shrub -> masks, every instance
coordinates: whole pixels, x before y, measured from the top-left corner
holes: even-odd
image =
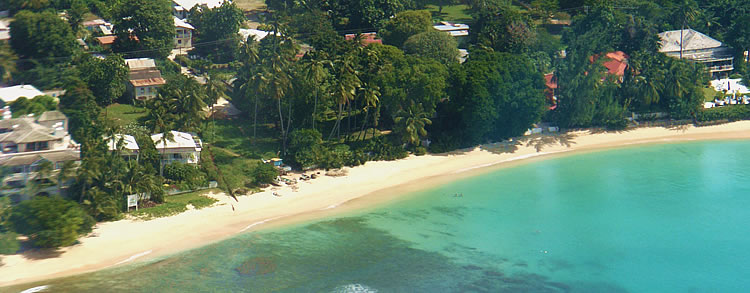
[[[269,164],[260,163],[253,171],[253,179],[256,185],[269,184],[275,181],[279,173],[277,169],[273,166]]]
[[[13,232],[7,232],[5,233],[0,233],[0,254],[14,254],[19,250],[20,246],[19,241],[15,238],[17,238],[17,234]]]
[[[750,105],[731,105],[733,106],[718,107],[707,109],[702,109],[696,113],[696,120],[700,122],[705,122],[710,121],[721,120],[725,119],[730,121],[734,121],[746,119],[750,119]]]
[[[414,152],[415,155],[420,156],[425,155],[427,153],[427,149],[423,147],[419,146],[421,147],[417,147]]]
[[[95,222],[78,204],[72,201],[66,200],[58,196],[51,197],[37,196],[30,200],[21,203],[13,208],[10,217],[10,221],[15,232],[28,236],[34,246],[41,247],[58,247],[71,245],[75,243],[79,235],[90,232]]]
[[[175,182],[179,184],[184,184],[188,189],[192,189],[203,186],[205,185],[206,179],[204,173],[197,168],[191,165],[184,164],[179,162],[175,162],[165,166],[164,171],[164,177]]]

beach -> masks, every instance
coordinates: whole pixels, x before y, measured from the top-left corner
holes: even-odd
[[[588,131],[571,132],[564,134],[530,137],[507,143],[498,143],[450,153],[415,156],[396,161],[372,162],[353,168],[345,168],[347,175],[338,177],[324,176],[325,171],[320,171],[321,176],[311,181],[299,181],[295,192],[290,185],[238,198],[238,202],[223,194],[213,194],[220,201],[213,206],[199,210],[191,210],[175,216],[147,221],[125,220],[97,224],[92,235],[80,239],[81,244],[61,249],[59,256],[44,258],[16,255],[3,257],[3,265],[0,269],[0,286],[23,283],[93,271],[165,255],[209,244],[244,232],[323,217],[369,207],[395,200],[408,192],[488,171],[534,160],[580,152],[651,143],[663,143],[698,140],[750,139],[750,120],[714,126],[700,127],[687,126],[674,128],[640,128],[619,132],[592,133]]]

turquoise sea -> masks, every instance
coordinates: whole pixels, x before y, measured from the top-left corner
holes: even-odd
[[[445,292],[749,292],[750,284],[747,275],[750,259],[750,141],[713,141],[643,146],[579,154],[538,161],[499,170],[424,190],[401,200],[367,210],[286,227],[246,233],[218,243],[145,263],[138,263],[119,268],[11,288],[16,291],[47,284],[49,292]]]

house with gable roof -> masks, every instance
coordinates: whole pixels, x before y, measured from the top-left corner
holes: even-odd
[[[162,76],[153,59],[147,58],[137,58],[135,59],[124,59],[129,69],[129,79],[127,85],[127,91],[132,97],[138,100],[146,100],[157,96],[158,88],[167,83]]]
[[[13,202],[28,199],[34,193],[54,194],[58,192],[56,184],[52,184],[54,180],[54,175],[62,169],[66,162],[72,162],[77,165],[80,161],[80,153],[79,146],[71,137],[67,131],[68,120],[60,111],[50,111],[44,113],[37,118],[30,116],[10,119],[0,120],[0,165],[10,173],[1,180],[0,196],[11,196]],[[37,171],[44,162],[50,162],[53,169],[47,178],[37,178]],[[34,184],[28,184],[33,180],[39,181],[44,180],[45,184],[38,182]],[[43,188],[29,189],[33,185]]]
[[[166,141],[162,141],[163,133],[158,133],[150,136],[157,151],[161,154],[161,163],[165,165],[175,162],[178,162],[186,164],[198,164],[200,160],[200,156],[202,149],[202,144],[201,140],[189,133],[174,131],[170,131],[173,139],[166,139]]]
[[[191,9],[196,6],[204,6],[211,9],[221,6],[225,2],[232,2],[228,0],[172,0],[173,15],[180,19],[184,19],[188,17]]]
[[[659,51],[671,57],[678,58],[683,58],[704,64],[714,78],[718,78],[728,76],[730,72],[734,70],[733,63],[734,56],[733,50],[721,42],[692,29],[666,31],[658,34],[661,46]]]

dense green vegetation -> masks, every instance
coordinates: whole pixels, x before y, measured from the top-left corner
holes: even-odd
[[[267,0],[268,11],[260,17],[260,28],[272,32],[266,38],[241,40],[237,32],[248,19],[235,4],[192,10],[188,21],[195,26],[195,48],[171,61],[165,58],[173,47],[174,28],[169,0],[96,0],[50,1],[12,0],[5,4],[13,14],[10,45],[0,44],[0,78],[11,84],[31,83],[41,89],[65,88],[57,106],[47,98],[21,99],[10,105],[16,116],[57,108],[69,118],[70,133],[82,148],[82,165],[62,171],[58,181],[72,180],[73,184],[67,191],[68,200],[35,196],[32,201],[14,206],[0,204],[0,244],[8,254],[17,250],[16,233],[28,235],[36,246],[69,245],[96,220],[119,219],[125,211],[125,194],[149,194],[146,205],[156,205],[134,214],[148,218],[182,212],[189,203],[198,209],[214,202],[198,193],[165,196],[165,188],[194,189],[214,180],[230,195],[255,189],[275,181],[279,171],[261,160],[279,157],[295,169],[352,167],[374,160],[391,160],[432,151],[446,151],[521,135],[536,123],[545,122],[565,128],[596,127],[619,129],[629,126],[625,118],[632,112],[666,112],[670,119],[703,123],[750,118],[747,105],[705,110],[700,105],[718,94],[706,88],[709,76],[702,65],[658,53],[658,32],[689,27],[731,45],[736,51],[734,75],[750,80],[750,69],[740,52],[750,48],[750,2],[738,0],[639,0],[427,1],[399,0],[311,1]],[[157,97],[145,102],[129,100],[124,84],[128,74],[123,58],[152,57],[168,83],[159,89]],[[160,132],[167,141],[172,130],[196,133],[204,142],[200,165],[162,164],[150,135]],[[113,21],[118,38],[111,51],[93,46],[90,50],[107,54],[105,58],[96,58],[75,44],[75,38],[91,38],[80,26],[88,11]],[[439,20],[459,20],[471,24],[468,40],[460,44],[470,52],[465,63],[458,62],[458,40],[431,27]],[[140,147],[138,160],[124,160],[121,148],[109,152],[105,138],[117,134],[134,135]],[[621,76],[610,74],[603,65],[608,52],[623,51],[629,65]],[[228,99],[243,113],[228,120],[210,108],[220,99]],[[347,42],[343,34],[376,31],[384,44],[362,44],[362,34]],[[551,73],[557,78],[556,101],[546,99],[543,75]],[[187,67],[195,74],[182,75],[180,65]],[[62,220],[40,222],[50,214]],[[52,11],[64,11],[68,17],[65,21]],[[572,21],[569,26],[556,24],[559,19]],[[51,202],[64,208],[53,212]]]
[[[209,190],[204,190],[178,194],[166,196],[163,204],[151,207],[141,208],[136,211],[131,212],[130,215],[143,220],[149,220],[155,218],[171,216],[181,213],[187,210],[189,205],[196,209],[201,209],[210,206],[216,202],[216,199],[204,195],[210,192],[217,192],[218,190],[207,189]]]

